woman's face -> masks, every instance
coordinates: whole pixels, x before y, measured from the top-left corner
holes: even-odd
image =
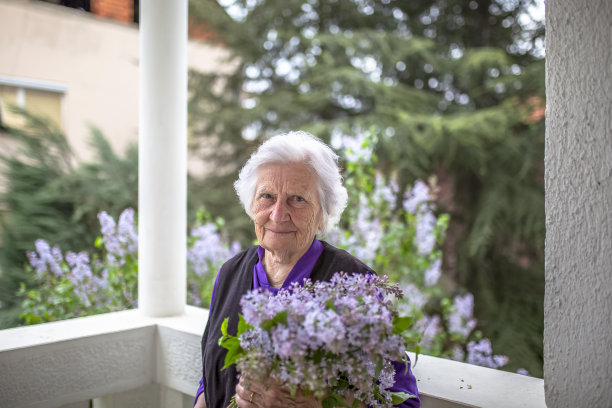
[[[317,186],[317,176],[309,166],[303,163],[290,163],[288,164],[268,164],[260,167],[252,207],[256,235],[262,247],[276,256],[289,260],[297,261],[296,257],[300,257],[310,247],[317,230],[321,227],[322,217]]]

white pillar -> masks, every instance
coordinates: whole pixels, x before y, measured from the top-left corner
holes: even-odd
[[[157,317],[183,314],[185,305],[186,291],[186,219],[187,169],[186,165],[187,149],[187,0],[145,0],[140,2],[140,57],[139,178],[139,293],[138,306],[144,315]]]
[[[549,0],[546,4],[546,89],[547,93],[546,132],[546,283],[544,323],[544,375],[547,406],[552,408],[587,407],[612,407],[612,209],[612,28],[612,2],[608,0]]]

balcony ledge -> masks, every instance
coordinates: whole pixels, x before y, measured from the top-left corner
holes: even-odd
[[[123,393],[153,384],[157,384],[193,397],[201,375],[200,340],[208,314],[206,309],[187,306],[182,316],[161,318],[145,318],[138,309],[0,331],[0,407],[59,407],[108,395]],[[511,407],[544,408],[544,380],[428,356],[421,355],[414,369],[423,401],[422,408],[479,407]]]

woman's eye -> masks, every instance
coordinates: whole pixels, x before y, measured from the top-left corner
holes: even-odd
[[[270,199],[272,198],[271,194],[267,193],[263,193],[261,196],[261,198],[266,199]]]
[[[303,202],[306,200],[303,197],[299,196],[294,196],[294,200],[298,202]]]

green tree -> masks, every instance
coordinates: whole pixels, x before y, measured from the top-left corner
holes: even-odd
[[[21,129],[11,129],[11,135],[19,141],[20,149],[14,154],[0,156],[6,188],[1,198],[6,214],[2,221],[2,246],[0,254],[0,265],[2,272],[0,279],[0,327],[12,327],[18,323],[21,300],[17,295],[21,282],[25,282],[27,288],[32,284],[32,277],[25,273],[24,266],[27,262],[26,252],[33,250],[33,244],[38,239],[43,239],[52,244],[78,251],[87,249],[99,232],[98,213],[104,210],[116,217],[126,207],[137,208],[137,149],[133,145],[124,157],[117,156],[99,130],[92,128],[92,146],[96,153],[95,161],[78,164],[64,134],[48,120],[22,112],[27,124]]]
[[[460,287],[465,286],[476,296],[477,316],[484,334],[491,338],[496,350],[511,357],[509,368],[527,367],[533,375],[541,375],[544,210],[543,193],[543,122],[539,113],[544,102],[543,47],[544,23],[530,18],[532,0],[436,0],[432,1],[356,0],[226,0],[223,9],[210,1],[191,2],[191,15],[207,22],[231,52],[231,62],[237,68],[228,74],[190,74],[190,113],[195,136],[194,147],[206,146],[210,154],[201,153],[206,161],[217,164],[218,173],[198,185],[202,201],[210,211],[231,221],[228,225],[248,238],[249,226],[245,223],[230,187],[236,171],[263,138],[278,131],[304,129],[334,144],[340,137],[372,130],[378,137],[379,171],[394,174],[403,190],[416,179],[431,179],[437,187],[438,209],[452,215],[443,249],[445,271]]]

